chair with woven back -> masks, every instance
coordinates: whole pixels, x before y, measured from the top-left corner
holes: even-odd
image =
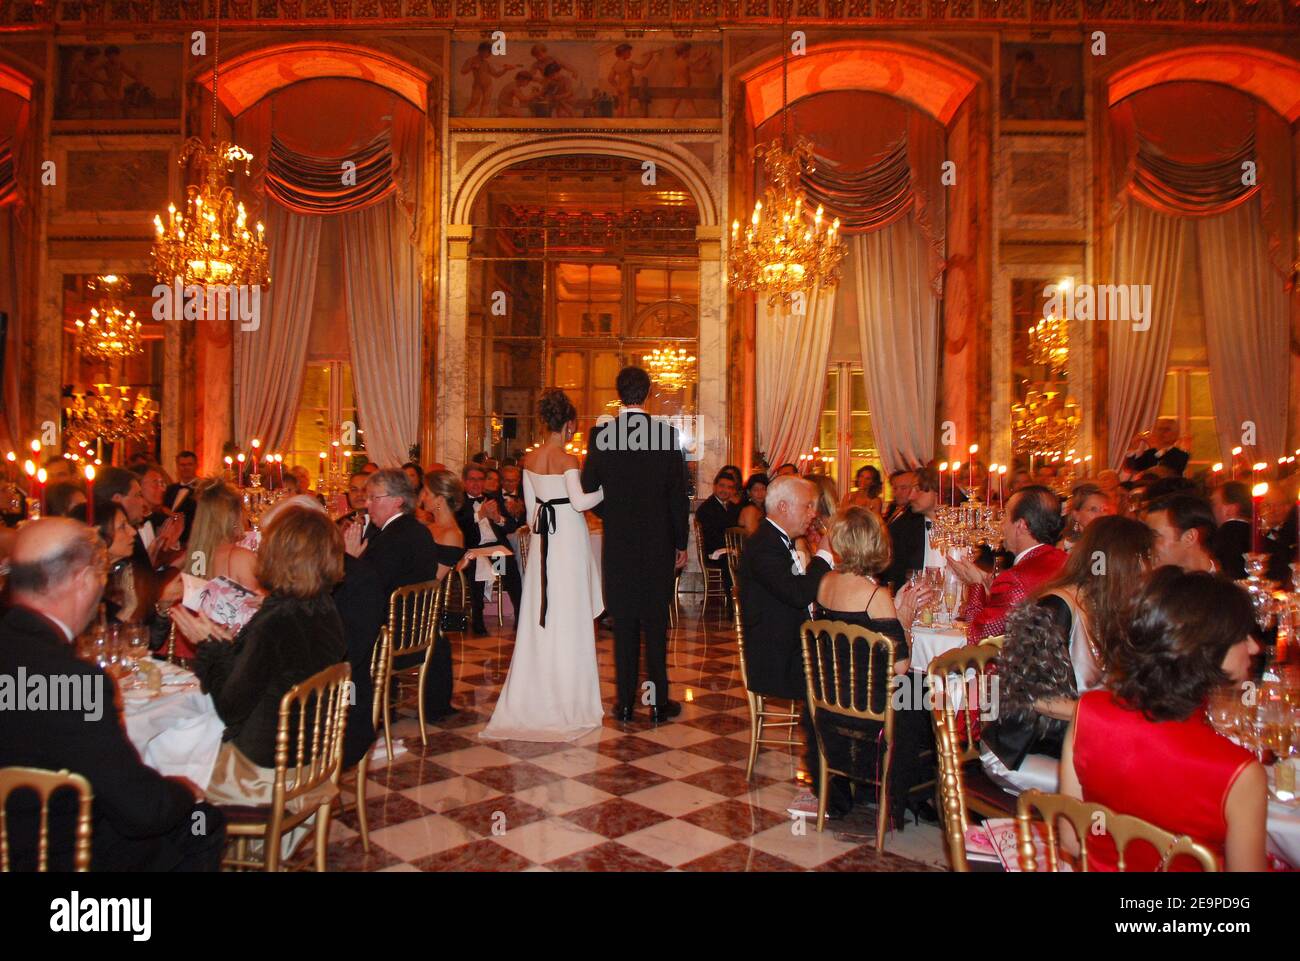
[[[1150,845],[1160,856],[1159,871],[1168,871],[1175,858],[1185,856],[1196,860],[1205,872],[1218,872],[1220,868],[1216,855],[1208,848],[1186,835],[1179,836],[1137,817],[1116,812],[1106,806],[1059,794],[1047,794],[1033,789],[1020,794],[1016,808],[1018,859],[1021,871],[1030,872],[1038,870],[1034,812],[1038,813],[1044,826],[1048,871],[1059,872],[1061,863],[1058,823],[1063,818],[1072,828],[1080,850],[1072,865],[1079,871],[1089,872],[1088,844],[1100,828],[1113,841],[1117,854],[1117,867],[1120,872],[1126,871],[1125,852],[1133,842],[1143,842]]]
[[[398,588],[390,595],[389,618],[381,633],[380,645],[384,648],[382,674],[381,709],[387,756],[391,761],[393,754],[391,726],[393,709],[402,706],[413,697],[416,705],[422,746],[427,744],[427,732],[425,726],[425,680],[431,664],[434,646],[439,639],[439,623],[445,599],[450,589],[434,579]],[[421,655],[418,662],[398,666],[397,661]],[[408,694],[402,688],[409,682],[414,682],[414,691]],[[392,694],[393,685],[398,685],[396,704]]]
[[[889,819],[889,784],[895,732],[895,714],[892,694],[896,651],[894,639],[859,625],[825,619],[806,621],[800,628],[809,706],[820,757],[817,830],[823,830],[830,791],[830,778],[837,775],[877,786],[877,822],[875,849],[882,852]],[[841,764],[826,751],[826,727],[840,718],[842,739],[849,748],[867,736],[862,722],[875,722],[881,725],[876,752],[878,776],[866,774],[853,763]],[[931,788],[932,784],[918,786],[917,790]]]
[[[731,577],[731,583],[734,585],[738,583],[738,574],[740,562],[748,532],[742,527],[733,527],[725,529],[724,536],[727,549],[726,560]]]
[[[928,666],[927,673],[938,762],[940,810],[953,871],[969,871],[964,838],[973,812],[984,817],[1013,817],[1015,799],[989,778],[981,763],[978,736],[980,712],[990,704],[996,681],[991,668],[1001,651],[1001,636],[987,639],[980,644],[963,646],[935,657]]]
[[[93,795],[90,784],[83,776],[64,770],[58,772],[28,767],[7,767],[0,769],[0,874],[12,871],[11,858],[12,842],[9,835],[8,808],[11,797],[21,791],[33,792],[39,805],[39,825],[37,839],[35,870],[41,873],[49,872],[49,805],[53,794],[63,790],[71,790],[78,800],[73,849],[73,868],[77,873],[90,871],[91,856]]]
[[[282,852],[282,838],[314,815],[314,865],[317,872],[325,871],[331,811],[341,775],[344,730],[347,718],[351,668],[346,662],[331,666],[291,688],[281,697],[275,749],[275,776],[271,804],[262,806],[222,806],[227,819],[227,851],[222,867],[235,870],[279,871],[283,861],[291,852]],[[250,842],[261,840],[261,851],[255,850]]]
[[[747,781],[751,780],[760,745],[800,747],[804,744],[799,737],[765,738],[763,734],[766,728],[795,728],[799,723],[800,713],[793,701],[789,710],[772,710],[767,705],[767,696],[753,692],[749,685],[744,635],[743,619],[738,586],[733,586],[733,614],[737,643],[738,660],[750,718],[750,733],[746,777]]]
[[[700,613],[702,618],[707,610],[710,597],[716,597],[722,602],[724,609],[728,598],[722,567],[715,562],[710,562],[704,548],[702,534],[698,520],[693,518],[694,535],[703,584],[703,593]]]

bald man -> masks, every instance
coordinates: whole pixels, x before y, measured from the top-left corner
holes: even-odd
[[[126,735],[115,701],[112,681],[96,666],[76,659],[73,640],[94,619],[105,583],[107,554],[94,529],[67,518],[49,518],[25,524],[15,537],[9,559],[12,607],[0,622],[0,767],[25,766],[57,771],[65,768],[88,779],[94,798],[92,817],[92,871],[190,871],[218,869],[224,843],[226,822],[218,809],[196,802],[197,791],[189,784],[165,778],[144,764]],[[30,870],[34,866],[39,813],[32,795],[26,793],[10,803],[9,840],[15,870]],[[71,870],[76,806],[65,791],[50,803],[50,869]]]
[[[1123,463],[1124,470],[1131,478],[1145,471],[1158,467],[1168,468],[1176,476],[1182,476],[1189,461],[1190,453],[1180,445],[1178,423],[1170,418],[1160,418],[1149,432],[1140,433],[1134,437]]]

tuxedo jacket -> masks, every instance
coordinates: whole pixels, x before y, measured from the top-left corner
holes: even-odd
[[[404,513],[390,521],[386,528],[376,530],[367,543],[363,556],[378,574],[386,597],[397,588],[436,579],[438,566],[434,540],[427,527],[410,513]]]
[[[200,481],[196,480],[187,486],[177,483],[170,484],[164,494],[164,503],[167,509],[180,513],[184,519],[184,527],[181,538],[181,545],[187,544],[197,507],[196,494],[195,489]],[[176,499],[183,488],[190,490],[179,507],[175,507]]]
[[[1291,581],[1291,571],[1289,565],[1297,560],[1297,508],[1294,504],[1282,524],[1265,532],[1261,538],[1261,550],[1269,556],[1266,578],[1289,585]]]
[[[895,592],[906,583],[912,572],[923,569],[925,560],[925,516],[907,509],[888,524],[892,548],[891,565],[882,573],[882,582],[888,585]]]
[[[793,559],[780,530],[765,519],[745,544],[738,573],[744,636],[744,655],[749,690],[763,695],[801,700],[807,697],[802,652],[801,625],[811,618],[808,607],[815,601],[820,581],[831,568],[822,558],[813,558],[804,574],[795,573]]]
[[[498,493],[481,495],[481,503],[496,502],[502,522],[498,523],[489,521],[489,526],[493,533],[495,540],[485,540],[474,515],[475,501],[466,495],[461,506],[456,512],[455,517],[463,533],[465,549],[470,549],[495,543],[508,545],[508,536],[526,522],[526,518],[514,518],[507,510],[503,496]]]
[[[970,587],[968,600],[962,612],[963,618],[969,622],[968,643],[974,644],[986,638],[1005,633],[1006,619],[1012,609],[1031,596],[1048,581],[1059,573],[1067,558],[1066,553],[1052,545],[1040,544],[1033,548],[1013,567],[997,575],[987,591],[980,585]]]
[[[99,716],[88,719],[84,710],[0,710],[0,767],[24,766],[56,771],[67,769],[88,779],[93,794],[92,871],[166,871],[181,861],[164,836],[186,823],[196,802],[190,791],[178,782],[167,779],[143,763],[128,738],[115,699],[115,686],[99,667],[79,660],[59,627],[41,615],[21,607],[13,607],[0,622],[0,675],[16,680],[21,667],[28,677],[71,678],[76,685],[97,684]],[[14,867],[34,865],[39,811],[31,793],[25,791],[10,801],[8,832]],[[71,870],[76,809],[70,793],[62,792],[50,801],[50,853],[52,870]]]
[[[1219,526],[1210,539],[1209,546],[1217,561],[1222,572],[1232,580],[1240,580],[1246,577],[1244,554],[1252,550],[1251,526],[1249,521],[1232,519]]]
[[[725,532],[728,528],[739,526],[740,505],[730,503],[722,505],[715,496],[710,496],[707,500],[700,504],[695,514],[699,527],[702,548],[706,557],[719,549],[725,547]]]
[[[378,571],[368,559],[344,555],[344,578],[333,588],[332,597],[341,621],[354,685],[355,701],[349,706],[347,723],[344,732],[344,767],[354,766],[375,741],[375,732],[372,722],[373,685],[371,675],[371,659],[380,630],[387,623],[389,599]]]
[[[602,487],[605,498],[594,509],[603,522],[602,564],[606,607],[614,617],[666,617],[675,579],[674,551],[687,548],[690,510],[685,462],[677,430],[641,411],[623,411],[618,417],[598,426],[592,433],[582,474],[583,489],[590,493]],[[646,443],[633,443],[639,436]]]
[[[1191,456],[1186,452],[1175,446],[1166,450],[1163,455],[1157,456],[1156,448],[1149,448],[1139,454],[1126,457],[1123,464],[1126,469],[1135,474],[1160,466],[1168,468],[1174,471],[1176,475],[1182,476]]]

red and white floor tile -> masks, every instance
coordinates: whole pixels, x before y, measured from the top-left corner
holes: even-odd
[[[803,823],[786,812],[787,804],[804,789],[796,781],[799,754],[780,748],[763,748],[751,781],[744,779],[749,724],[729,619],[702,621],[683,606],[680,626],[671,631],[669,653],[671,696],[684,704],[681,716],[668,724],[651,725],[642,706],[638,720],[624,726],[607,717],[603,727],[577,743],[485,742],[476,737],[488,721],[508,668],[514,638],[509,625],[485,637],[453,638],[458,715],[428,729],[428,744],[421,745],[415,718],[404,717],[397,729],[408,752],[372,769],[367,789],[371,852],[362,852],[354,811],[333,819],[329,856],[330,870],[441,871],[551,870],[562,871],[905,871],[945,869],[942,835],[937,827],[911,824],[887,837],[885,853],[877,855],[870,840],[872,811],[858,812],[818,833],[813,818]],[[607,712],[613,704],[613,635],[601,630],[596,641]]]

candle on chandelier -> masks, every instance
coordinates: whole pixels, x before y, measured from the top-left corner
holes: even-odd
[[[998,469],[998,463],[991,463],[988,471],[986,475],[986,486],[985,503],[991,505],[992,503],[992,479]]]
[[[244,452],[240,452],[237,456],[238,468],[238,486],[243,487],[244,485],[244,470],[246,459]]]
[[[971,459],[968,463],[968,488],[973,490],[973,478],[974,456],[979,450],[978,444],[971,444],[967,451],[971,455]]]
[[[1007,471],[1007,467],[1005,464],[999,466],[998,473],[998,496],[999,508],[1004,507],[1003,500],[1002,477]]]
[[[84,474],[86,481],[87,511],[87,524],[94,525],[94,480],[96,472],[94,465],[87,465],[84,469]]]
[[[325,477],[326,461],[327,455],[325,451],[321,451],[319,454],[318,477],[318,483],[323,483]]]
[[[1257,462],[1252,465],[1252,485],[1258,481],[1258,473],[1267,469],[1267,464],[1264,462]]]
[[[1091,469],[1092,455],[1087,455],[1083,458],[1084,466],[1084,474],[1085,478],[1090,477],[1091,473]]]
[[[1223,462],[1215,462],[1212,466],[1211,470],[1212,470],[1213,481],[1216,487],[1221,482],[1221,474],[1223,470]]]
[[[962,462],[956,461],[951,464],[952,475],[950,485],[950,500],[951,506],[956,506],[957,502],[956,494],[958,479],[958,472]]]
[[[45,468],[39,468],[36,472],[36,478],[38,486],[39,495],[40,513],[43,518],[46,514],[46,492],[45,490],[48,476]]]
[[[28,479],[27,490],[27,496],[29,500],[35,497],[36,473],[36,467],[34,462],[30,458],[24,461],[23,469]]]
[[[277,478],[277,487],[283,487],[283,455],[277,452],[274,456]]]
[[[11,483],[17,480],[16,453],[11,450],[6,453],[6,477]]]
[[[942,504],[943,502],[943,487],[944,475],[948,468],[948,462],[945,461],[940,463],[938,470],[939,479],[938,502]]]
[[[1260,534],[1258,521],[1262,499],[1267,493],[1269,486],[1265,481],[1254,485],[1252,489],[1252,517],[1251,521],[1252,535],[1252,552],[1259,553],[1260,549]]]
[[[1232,479],[1235,480],[1237,476],[1237,463],[1238,459],[1242,453],[1242,448],[1240,446],[1232,448],[1231,452],[1232,458],[1231,464],[1232,468]]]

